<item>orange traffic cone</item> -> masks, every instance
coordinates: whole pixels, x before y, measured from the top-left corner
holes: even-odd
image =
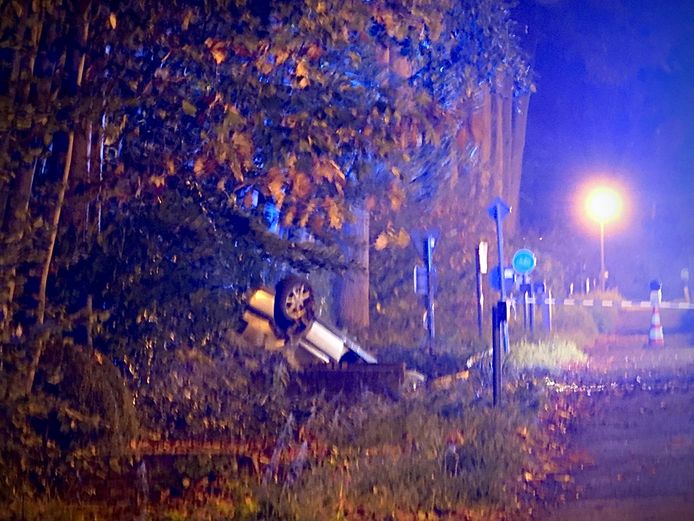
[[[664,346],[664,340],[663,329],[660,318],[659,308],[655,306],[652,309],[651,325],[649,331],[649,345],[654,346]]]

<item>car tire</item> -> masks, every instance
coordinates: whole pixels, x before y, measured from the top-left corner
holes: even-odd
[[[291,275],[281,280],[276,286],[274,306],[274,321],[276,326],[281,330],[285,332],[300,332],[309,326],[312,322],[314,318],[314,292],[307,280],[297,276]]]

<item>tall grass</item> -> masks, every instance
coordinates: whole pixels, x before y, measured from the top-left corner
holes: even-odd
[[[575,341],[559,336],[554,335],[548,338],[535,341],[524,339],[512,345],[509,355],[506,360],[507,368],[514,372],[520,372],[526,370],[537,370],[546,371],[553,374],[585,364],[587,357],[586,353],[580,349]]]

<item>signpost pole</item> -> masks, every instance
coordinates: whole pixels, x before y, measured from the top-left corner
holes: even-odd
[[[494,407],[499,406],[501,401],[501,352],[500,339],[501,321],[499,315],[499,305],[492,306],[492,365],[493,403]]]
[[[416,239],[412,242],[421,245],[422,249],[418,251],[425,266],[415,265],[413,273],[415,294],[422,295],[426,311],[423,318],[424,325],[427,330],[427,346],[429,354],[433,354],[435,338],[435,306],[436,276],[436,271],[433,260],[433,253],[436,243],[438,235],[436,231],[431,231],[425,234],[421,234],[418,232],[412,232]]]
[[[498,204],[497,205],[495,215],[496,226],[497,230],[497,243],[499,262],[499,266],[502,271],[504,264],[503,247],[502,219],[501,215],[502,211]],[[501,301],[505,301],[507,297],[506,292],[503,282],[500,289],[501,297]],[[503,280],[503,272],[501,275],[501,280]]]
[[[427,292],[425,297],[427,313],[428,347],[429,355],[433,354],[434,349],[435,335],[434,296],[434,278],[433,251],[435,243],[435,238],[431,235],[427,235],[425,239],[424,248],[424,256],[427,278]]]
[[[505,310],[507,305],[506,301],[507,295],[503,282],[504,279],[503,274],[504,258],[503,249],[503,240],[502,221],[510,212],[510,207],[498,196],[487,210],[491,218],[495,220],[497,232],[497,245],[499,262],[500,297],[499,306],[503,306]],[[507,317],[505,313],[503,317],[498,317],[497,331],[500,327],[505,354],[509,352],[509,341]]]
[[[521,289],[523,296],[524,329],[532,333],[534,330],[534,305],[535,295],[533,289],[533,287],[530,282],[530,276],[525,272],[522,276],[522,280]]]
[[[533,291],[532,287],[531,285],[530,296],[529,294],[530,299],[529,306],[529,327],[530,333],[534,333],[535,315],[535,304],[536,296]]]

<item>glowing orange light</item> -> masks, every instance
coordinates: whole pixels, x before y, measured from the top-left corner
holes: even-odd
[[[586,210],[589,216],[596,221],[603,224],[617,219],[622,211],[623,203],[621,195],[613,188],[605,186],[601,186],[593,189],[589,192],[586,198]]]

